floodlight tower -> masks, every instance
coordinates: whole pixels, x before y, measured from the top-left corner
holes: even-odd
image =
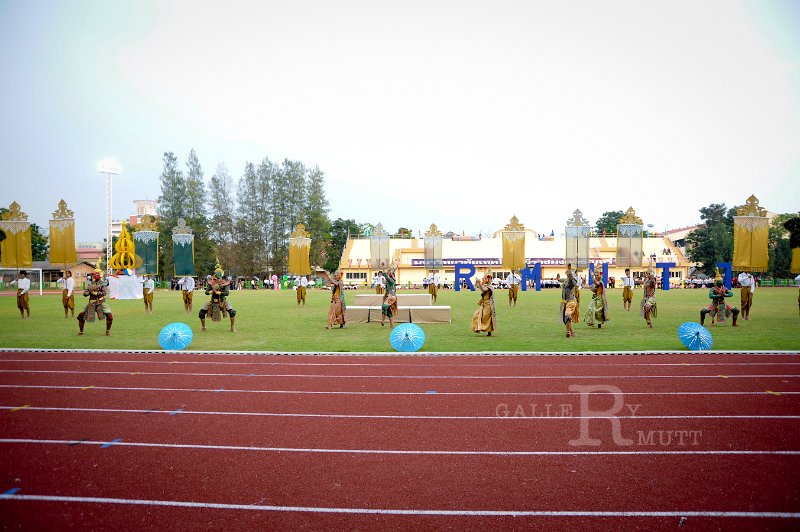
[[[106,239],[106,274],[112,274],[110,263],[112,255],[112,175],[119,175],[121,172],[121,168],[115,159],[109,158],[100,161],[97,165],[97,172],[106,175],[106,207],[107,211],[106,228],[107,232]]]

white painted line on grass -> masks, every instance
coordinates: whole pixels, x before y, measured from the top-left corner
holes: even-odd
[[[119,441],[113,444],[118,447],[136,447],[178,449],[272,452],[342,454],[427,455],[486,456],[608,456],[695,455],[800,456],[800,451],[784,450],[654,450],[632,451],[485,451],[425,450],[365,449],[339,449],[249,446],[184,444]],[[0,444],[92,445],[107,445],[106,441],[94,441],[18,439],[0,439]]]
[[[538,375],[529,376],[515,375],[494,376],[490,375],[379,375],[341,375],[307,374],[239,373],[201,373],[167,372],[135,372],[138,375],[234,377],[299,378],[338,379],[422,379],[426,380],[441,379],[466,380],[501,380],[505,379],[518,380],[577,379],[677,379],[690,378],[719,379],[720,375],[562,375],[558,376]],[[89,375],[131,375],[131,371],[88,371],[66,370],[20,370],[0,370],[0,373],[29,374],[66,374]],[[724,376],[728,378],[800,378],[800,374],[794,375],[768,374],[734,374]]]
[[[103,391],[147,391],[213,393],[269,394],[292,395],[327,395],[424,396],[428,397],[447,396],[580,396],[583,392],[539,392],[535,391],[517,392],[449,392],[437,391],[436,395],[423,391],[386,392],[380,391],[325,391],[291,390],[228,389],[210,388],[175,388],[141,387],[87,386],[24,385],[18,384],[0,384],[0,388],[17,389],[79,390],[84,391],[88,389]],[[654,392],[624,392],[625,396],[635,395],[650,396],[680,396],[711,395],[732,396],[741,395],[770,396],[764,389],[759,391],[676,391]],[[780,391],[780,395],[800,395],[800,391]]]
[[[417,509],[355,508],[286,506],[271,505],[229,504],[204,502],[114,498],[37,495],[15,495],[0,495],[0,501],[26,501],[61,502],[175,507],[230,510],[346,514],[366,514],[422,516],[505,517],[713,517],[736,518],[769,518],[800,519],[800,513],[790,512],[722,511],[586,511],[498,510],[451,510]]]
[[[194,411],[186,410],[181,411],[181,415],[209,415],[232,416],[276,417],[347,419],[393,419],[434,420],[499,420],[503,421],[546,420],[616,419],[626,420],[673,419],[762,419],[796,420],[800,419],[800,415],[789,415],[785,416],[771,415],[658,415],[648,416],[644,415],[628,416],[501,416],[436,416],[390,415],[343,414],[306,413],[246,412],[204,411]],[[24,412],[37,411],[112,413],[156,414],[171,414],[174,410],[117,409],[111,408],[50,407],[40,407],[27,405]],[[14,405],[2,405],[0,410],[12,410],[21,408]]]

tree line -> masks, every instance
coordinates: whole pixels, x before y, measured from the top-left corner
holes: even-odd
[[[265,157],[260,163],[247,162],[239,179],[233,179],[225,163],[219,163],[207,184],[204,178],[204,172],[195,151],[191,149],[184,172],[180,167],[174,152],[164,152],[158,210],[158,229],[162,236],[158,269],[166,275],[174,270],[171,238],[165,238],[178,223],[179,217],[184,219],[195,235],[195,266],[198,274],[211,273],[217,258],[228,274],[245,276],[288,273],[288,240],[295,226],[302,222],[311,236],[311,264],[330,266],[334,258],[337,266],[340,257],[330,245],[331,222],[328,217],[328,202],[325,195],[324,173],[317,167],[311,168],[298,161],[286,159],[279,164]]]

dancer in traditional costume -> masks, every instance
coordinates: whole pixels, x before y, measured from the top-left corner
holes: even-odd
[[[182,291],[182,295],[185,311],[186,313],[190,313],[192,310],[193,293],[195,288],[195,282],[193,276],[185,276],[178,281],[178,283],[181,287]]]
[[[394,326],[393,319],[398,313],[398,308],[396,292],[396,281],[395,272],[396,270],[394,266],[390,266],[387,271],[382,272],[383,282],[386,288],[383,298],[381,309],[381,326],[383,326],[386,318],[388,317],[391,328]]]
[[[572,324],[574,323],[573,317],[575,313],[578,302],[576,298],[576,287],[579,282],[575,274],[572,270],[571,264],[567,264],[566,278],[562,282],[562,296],[560,306],[560,316],[562,321],[566,327],[566,337],[568,338],[577,336]]]
[[[656,288],[656,280],[654,270],[648,269],[645,276],[643,296],[640,305],[640,314],[646,321],[648,327],[653,329],[652,318],[657,317]]]
[[[701,325],[704,325],[704,321],[707,314],[711,315],[712,321],[711,325],[713,326],[715,320],[720,323],[724,323],[728,318],[733,317],[733,326],[737,326],[737,319],[740,312],[738,308],[733,307],[725,302],[725,297],[733,297],[733,292],[727,289],[723,284],[723,280],[718,269],[715,279],[715,284],[709,291],[709,299],[711,299],[711,303],[700,311],[701,319]]]
[[[62,278],[57,283],[62,289],[62,304],[64,308],[65,315],[65,319],[69,319],[69,313],[74,319],[74,307],[75,309],[74,294],[75,282],[73,277],[71,271],[67,270]]]
[[[631,276],[629,267],[624,270],[625,275],[620,278],[623,282],[623,303],[625,311],[630,311],[631,309],[633,294],[635,283],[634,278]]]
[[[26,318],[25,314],[27,311],[27,317],[30,318],[29,292],[30,288],[30,279],[27,278],[27,271],[21,270],[19,273],[19,278],[11,282],[11,284],[17,284],[17,306],[21,314],[21,319]]]
[[[754,294],[756,287],[756,283],[752,274],[747,272],[741,272],[738,277],[738,281],[741,287],[741,309],[740,307],[741,315],[743,320],[749,320],[750,310],[752,306]]]
[[[346,305],[343,292],[344,288],[344,284],[342,281],[342,271],[336,271],[332,278],[325,274],[325,284],[331,288],[331,302],[328,313],[328,321],[325,329],[332,329],[335,325],[339,325],[339,328],[344,328],[346,324],[345,315]]]
[[[153,295],[155,287],[155,282],[150,274],[146,274],[145,279],[143,285],[143,298],[145,307],[146,315],[152,315],[153,307]]]
[[[428,291],[431,296],[433,303],[436,304],[438,297],[438,276],[433,271],[428,279]]]
[[[517,274],[517,270],[512,268],[511,272],[509,274],[506,279],[506,282],[508,286],[508,292],[509,306],[516,306],[517,299],[521,281],[521,276]]]
[[[491,273],[487,273],[484,278],[476,283],[476,286],[481,293],[481,298],[478,303],[478,307],[473,315],[471,323],[471,330],[477,333],[487,332],[487,336],[491,336],[493,331],[497,329],[495,301],[494,303],[493,292],[491,285],[492,277]]]
[[[231,332],[236,332],[235,327],[235,321],[236,311],[227,299],[228,295],[230,294],[229,283],[224,277],[224,272],[218,263],[217,263],[212,277],[205,290],[205,295],[211,295],[211,300],[204,304],[199,313],[199,317],[201,322],[201,331],[206,331],[206,323],[205,319],[207,315],[211,316],[212,321],[217,322],[221,321],[226,312],[230,320],[230,328]]]
[[[581,291],[585,283],[585,279],[579,274],[575,270],[574,277],[574,295],[576,303],[573,311],[572,318],[572,323],[575,324],[580,322],[580,313],[581,295]]]
[[[84,297],[88,297],[89,301],[83,311],[78,314],[77,318],[79,325],[79,335],[84,335],[84,327],[86,322],[92,322],[97,318],[106,322],[106,336],[110,336],[110,332],[113,320],[113,316],[110,307],[106,301],[106,297],[108,294],[108,282],[103,277],[102,271],[97,266],[94,271],[90,274],[89,283],[83,292]]]
[[[594,327],[596,323],[599,330],[605,322],[610,320],[609,311],[605,291],[605,287],[602,280],[602,271],[594,271],[594,283],[590,289],[593,293],[592,299],[589,305],[588,311],[584,320],[588,326]]]
[[[302,303],[304,307],[306,300],[306,294],[307,290],[308,282],[307,276],[300,276],[298,280],[298,278],[295,279],[296,292],[297,290],[296,296],[298,307]]]

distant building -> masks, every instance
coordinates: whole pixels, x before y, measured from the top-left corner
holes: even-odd
[[[145,215],[149,215],[157,217],[158,200],[134,200],[133,203],[135,207],[136,213],[129,216],[125,222],[132,226],[138,224],[141,217]],[[112,237],[116,237],[120,236],[123,220],[112,220]]]
[[[98,258],[105,255],[103,242],[76,242],[76,252],[79,261],[86,261],[95,264]]]
[[[488,237],[475,237],[450,233],[451,237],[443,239],[442,247],[443,267],[439,271],[439,277],[451,284],[454,280],[454,264],[459,263],[472,264],[476,269],[476,276],[490,271],[496,276],[505,278],[509,271],[502,269],[502,229]],[[563,276],[565,268],[566,241],[563,236],[545,236],[526,228],[525,255],[527,263],[531,268],[535,262],[541,262],[543,279],[554,279],[559,274]],[[427,273],[424,264],[424,238],[389,238],[389,254],[392,262],[398,262],[398,282],[402,285],[420,285]],[[654,255],[657,262],[670,262],[677,265],[671,269],[670,277],[675,285],[687,278],[691,263],[682,251],[670,238],[652,235],[643,239],[643,259],[640,267],[630,267],[634,276],[640,276],[646,271],[649,259]],[[370,265],[370,239],[362,237],[350,237],[347,242],[339,266],[344,275],[345,282],[359,284],[370,283],[375,270]],[[608,263],[608,275],[617,279],[624,274],[624,268],[616,265],[617,237],[596,235],[590,238],[589,246],[590,260],[595,264]],[[662,273],[658,268],[657,275]]]

